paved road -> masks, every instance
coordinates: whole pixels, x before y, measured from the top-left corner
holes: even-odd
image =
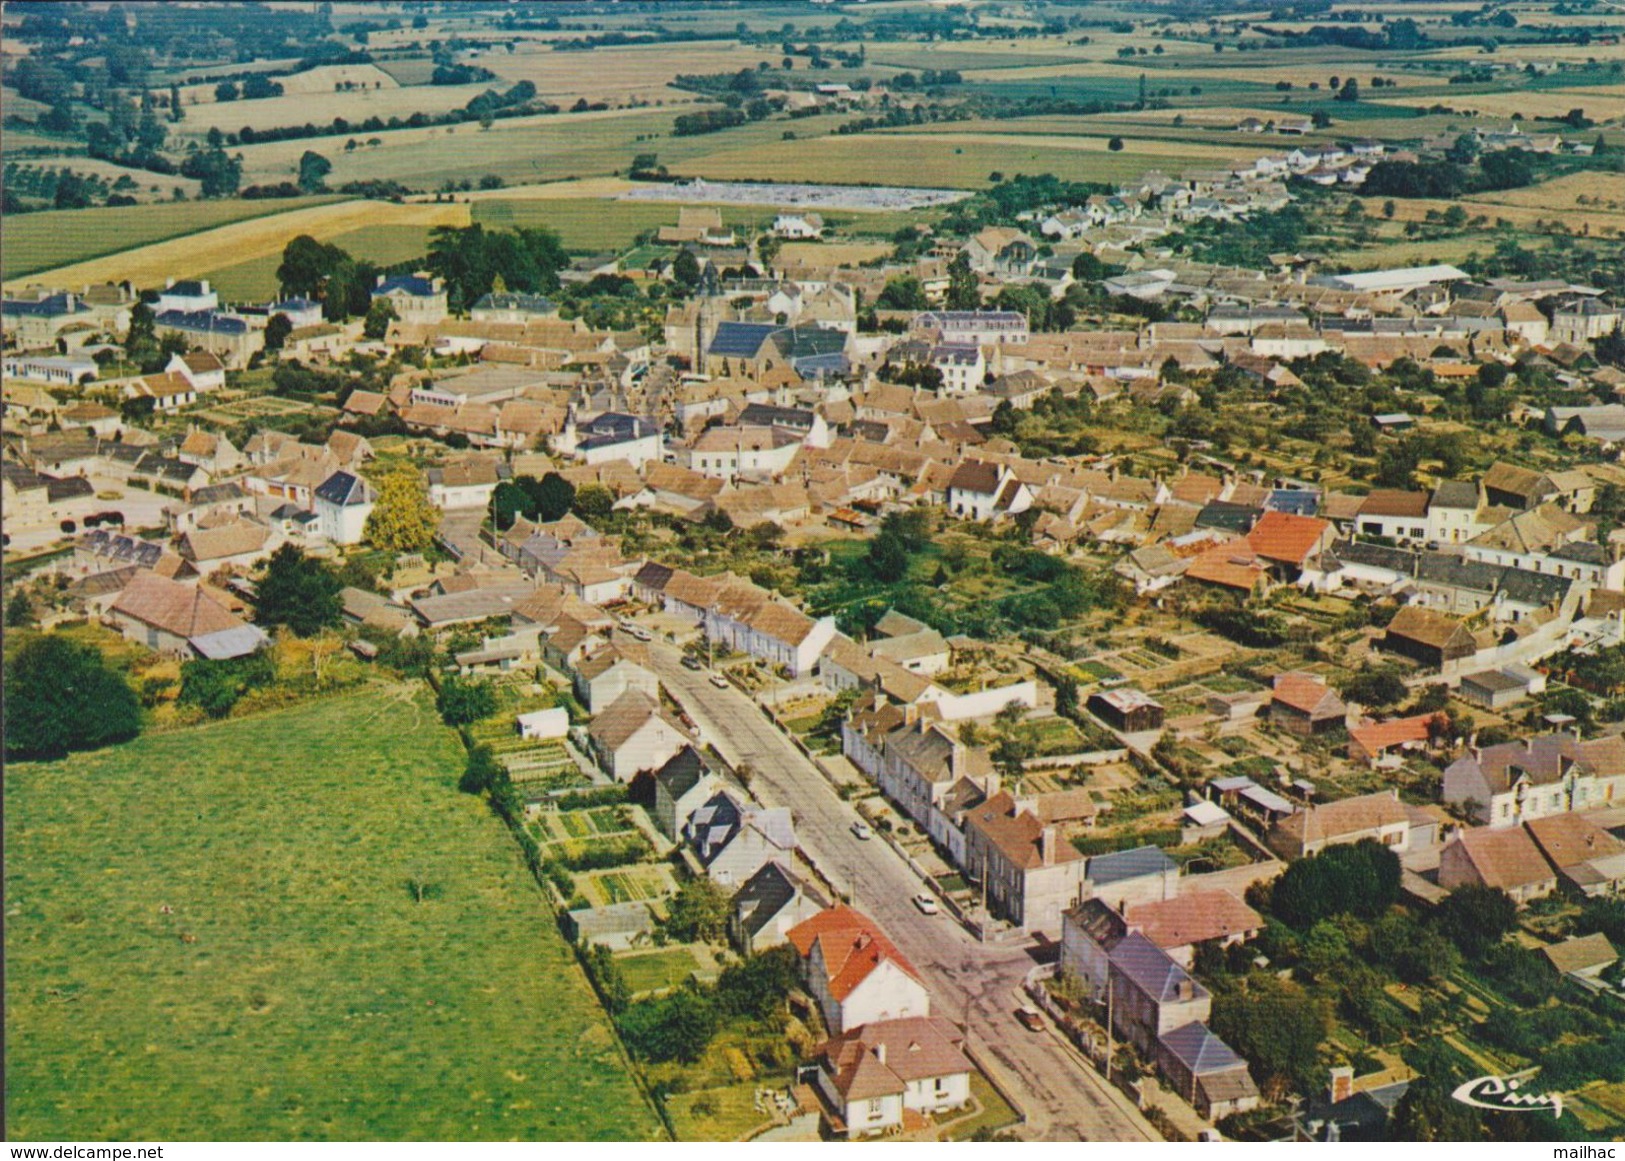
[[[1000,1080],[1013,1091],[1028,1117],[1025,1136],[1049,1140],[1159,1140],[1159,1136],[1119,1091],[1106,1084],[1069,1046],[1053,1035],[1028,1032],[1014,1018],[1021,981],[1036,962],[1030,944],[982,944],[945,915],[925,916],[910,902],[923,886],[899,855],[883,840],[860,841],[849,831],[858,814],[836,794],[818,770],[741,691],[712,687],[705,674],[681,668],[678,650],[657,642],[650,651],[662,682],[730,764],[748,763],[753,770],[752,793],[766,804],[792,807],[800,847],[838,888],[851,894],[856,906],[876,920],[927,979],[937,1012],[969,1027],[973,1046],[996,1062]]]

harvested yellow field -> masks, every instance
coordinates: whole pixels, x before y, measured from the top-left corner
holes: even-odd
[[[1507,117],[1519,112],[1526,117],[1554,117],[1563,115],[1573,108],[1582,108],[1587,116],[1598,121],[1611,120],[1625,116],[1625,93],[1615,87],[1567,90],[1557,89],[1470,94],[1449,94],[1424,98],[1383,97],[1371,103],[1395,106],[1441,103],[1457,110],[1468,111],[1490,116]],[[1530,126],[1526,131],[1533,132],[1539,127]]]
[[[385,88],[348,92],[285,93],[279,97],[188,106],[186,118],[173,128],[178,132],[203,137],[211,127],[232,133],[246,127],[257,129],[309,124],[324,125],[340,117],[357,124],[371,117],[403,119],[416,112],[439,114],[463,107],[475,97],[493,87],[488,84],[452,86],[424,86]]]
[[[1583,235],[1614,236],[1625,232],[1625,213],[1576,208],[1571,204],[1503,204],[1482,199],[1501,195],[1482,195],[1454,201],[1439,199],[1396,199],[1394,221],[1423,221],[1429,211],[1442,214],[1458,204],[1470,217],[1485,216],[1493,227],[1499,219],[1518,227],[1532,227],[1539,223],[1559,223],[1569,231]],[[1367,213],[1376,214],[1381,204],[1381,200],[1366,198]],[[1481,245],[1492,246],[1494,241],[1479,239]]]
[[[1509,206],[1530,206],[1550,211],[1573,208],[1625,212],[1625,184],[1618,174],[1595,172],[1579,172],[1565,175],[1530,187],[1471,195],[1469,201]],[[1588,204],[1578,201],[1582,197],[1587,199]]]
[[[285,96],[293,95],[334,94],[336,85],[350,84],[359,89],[371,90],[378,89],[387,90],[399,87],[398,82],[386,72],[373,64],[320,66],[289,75],[274,78],[283,88]],[[181,89],[183,105],[187,106],[216,103],[214,83],[185,86]]]
[[[853,266],[885,256],[891,252],[892,244],[883,242],[869,243],[836,243],[790,242],[783,245],[781,255],[785,261],[821,265],[840,265]]]
[[[140,286],[161,285],[167,277],[196,277],[210,271],[279,253],[290,239],[304,234],[323,240],[363,228],[386,225],[470,225],[469,207],[464,204],[405,204],[358,200],[307,208],[231,224],[30,276],[30,280],[49,285],[75,286],[126,279]]]

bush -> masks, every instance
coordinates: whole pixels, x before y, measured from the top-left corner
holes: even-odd
[[[184,663],[181,672],[181,685],[177,700],[182,704],[195,705],[210,717],[218,719],[226,716],[248,690],[270,686],[276,679],[275,664],[269,652],[262,650],[248,656],[222,660],[197,659]]]
[[[454,727],[472,724],[493,715],[497,708],[496,696],[488,682],[469,680],[456,676],[449,676],[443,681],[436,700],[436,707],[446,725]]]

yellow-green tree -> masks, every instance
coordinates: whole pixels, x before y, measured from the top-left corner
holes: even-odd
[[[426,488],[420,474],[410,467],[404,466],[390,471],[379,483],[376,503],[367,520],[364,532],[367,539],[377,548],[392,552],[415,552],[427,549],[439,524],[439,512],[429,501]]]

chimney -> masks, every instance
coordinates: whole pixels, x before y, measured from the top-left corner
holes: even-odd
[[[883,1065],[887,1063],[887,1048],[886,1043],[882,1042],[875,1045],[873,1049],[874,1056],[879,1063]]]
[[[1176,987],[1177,998],[1182,1001],[1188,1001],[1194,998],[1194,981],[1188,976],[1184,976],[1179,981]]]
[[[1329,1100],[1334,1104],[1350,1098],[1354,1094],[1353,1085],[1354,1069],[1347,1065],[1330,1068]]]
[[[1053,825],[1042,827],[1039,838],[1039,845],[1043,866],[1053,866],[1055,861],[1057,838],[1057,831]]]

